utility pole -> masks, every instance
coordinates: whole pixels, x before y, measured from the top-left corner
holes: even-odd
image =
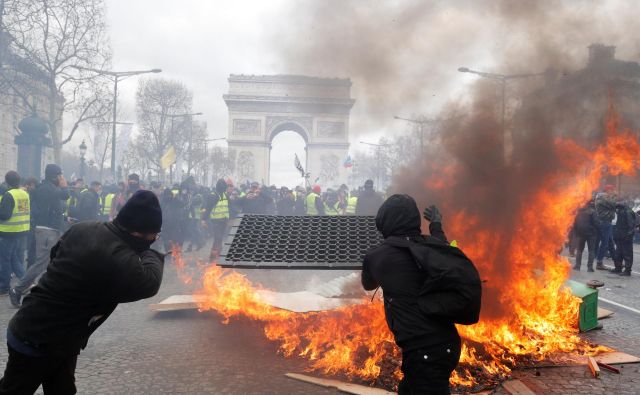
[[[393,119],[406,121],[415,124],[419,125],[420,152],[421,158],[424,157],[424,126],[427,125],[432,126],[443,121],[439,119],[413,119],[396,116],[395,115]]]
[[[112,121],[112,136],[111,165],[112,175],[115,182],[117,179],[115,158],[116,150],[116,136],[117,114],[117,104],[118,82],[129,77],[149,73],[159,73],[163,71],[160,69],[156,69],[136,71],[114,71],[104,70],[74,66],[76,68],[82,70],[93,72],[99,75],[107,76],[113,78],[114,84],[113,102]]]
[[[494,81],[500,84],[501,90],[501,126],[502,130],[501,137],[501,141],[505,163],[509,163],[509,154],[507,144],[511,139],[506,128],[506,86],[509,81],[515,79],[520,79],[544,75],[546,72],[518,74],[509,74],[511,75],[484,72],[472,70],[466,67],[459,67],[458,72],[475,74]]]
[[[376,148],[376,187],[380,190],[382,190],[380,183],[381,158],[380,152],[383,147],[387,147],[391,145],[392,144],[379,144],[360,141],[361,144],[372,146]]]

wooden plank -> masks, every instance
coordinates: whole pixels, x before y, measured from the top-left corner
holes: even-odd
[[[588,357],[588,366],[594,378],[599,378],[600,374],[600,369],[597,362],[596,361],[593,357]]]
[[[608,365],[619,364],[637,363],[640,362],[640,358],[632,355],[621,352],[615,351],[616,352],[605,353],[594,357],[597,362],[600,362]]]
[[[169,297],[156,304],[150,304],[149,307],[150,310],[155,312],[170,311],[187,310],[191,310],[198,309],[198,302],[206,297],[205,295],[173,295]]]
[[[613,315],[614,313],[613,311],[599,307],[598,306],[597,317],[599,319],[607,318]]]
[[[394,393],[382,389],[344,382],[338,380],[321,378],[294,373],[286,373],[285,376],[293,379],[328,388],[334,388],[344,393],[356,395],[393,395]]]
[[[521,381],[517,379],[512,379],[514,380],[509,380],[502,383],[502,387],[511,395],[537,395]]]

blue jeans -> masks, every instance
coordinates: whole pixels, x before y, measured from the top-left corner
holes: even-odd
[[[597,252],[596,258],[597,262],[602,262],[606,252],[609,248],[610,240],[612,239],[612,235],[613,225],[610,223],[601,223],[599,226],[599,236],[596,250]]]
[[[25,275],[24,260],[26,245],[26,233],[25,235],[10,237],[0,237],[0,292],[7,292],[10,287],[11,274],[13,273],[17,278],[21,278]]]

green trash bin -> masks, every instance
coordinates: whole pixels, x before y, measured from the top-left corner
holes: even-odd
[[[587,286],[584,284],[571,280],[567,280],[566,284],[571,290],[573,295],[582,299],[579,309],[579,331],[584,332],[596,328],[598,325],[598,290]]]

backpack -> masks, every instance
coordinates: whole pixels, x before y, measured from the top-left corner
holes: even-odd
[[[425,315],[465,325],[476,324],[479,320],[481,307],[482,287],[479,274],[473,263],[461,250],[433,237],[428,236],[419,241],[412,241],[406,238],[396,237],[386,238],[385,243],[397,247],[408,249],[419,268],[426,273],[427,277],[419,293],[417,302],[420,309]]]

